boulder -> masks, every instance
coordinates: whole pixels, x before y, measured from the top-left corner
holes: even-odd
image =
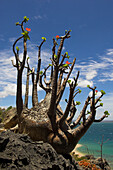
[[[107,159],[102,159],[101,161],[101,158],[96,158],[98,159],[91,159],[90,162],[95,164],[95,165],[100,167],[101,169],[106,170],[110,170],[111,169],[107,161],[105,160]]]
[[[18,122],[17,115],[16,108],[11,108],[13,109],[8,110],[6,114],[3,122],[4,126],[5,129],[9,129],[16,126]]]

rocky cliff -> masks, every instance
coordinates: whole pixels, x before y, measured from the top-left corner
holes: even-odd
[[[37,142],[33,142],[28,136],[29,135],[20,134],[16,134],[8,130],[8,131],[0,133],[0,169],[15,170],[17,169],[22,170],[52,170],[50,169],[59,170],[81,170],[81,169],[78,164],[75,161],[70,155],[66,155],[64,156],[56,153],[56,152],[52,147],[50,144],[42,142],[42,141]]]

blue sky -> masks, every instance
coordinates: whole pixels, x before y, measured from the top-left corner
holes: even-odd
[[[24,16],[29,17],[29,22],[24,26],[31,28],[30,36],[30,40],[28,43],[28,55],[30,58],[30,62],[31,68],[37,64],[35,62],[37,58],[37,49],[36,45],[40,44],[42,36],[48,38],[42,48],[42,67],[50,63],[49,59],[51,56],[52,42],[52,38],[58,35],[64,35],[65,30],[71,29],[72,30],[70,39],[66,40],[64,44],[63,53],[68,51],[70,58],[71,62],[75,56],[77,58],[73,73],[71,78],[76,75],[77,70],[80,70],[80,76],[78,84],[79,88],[81,88],[82,92],[81,94],[77,96],[75,100],[79,100],[82,104],[78,108],[78,112],[80,111],[83,105],[86,98],[90,91],[87,87],[88,83],[92,86],[97,86],[97,91],[103,90],[107,93],[103,98],[104,107],[98,110],[97,118],[101,117],[104,111],[108,110],[111,114],[108,119],[113,119],[113,109],[112,105],[113,101],[113,0],[56,0],[1,0],[0,3],[0,107],[7,107],[11,105],[15,106],[16,84],[16,70],[11,64],[11,59],[15,59],[12,50],[12,46],[15,40],[21,35],[21,31],[19,27],[14,24],[19,21],[21,22]],[[23,96],[24,94],[26,73],[24,71],[23,78]],[[44,94],[40,88],[40,99],[42,99]],[[20,48],[20,56],[22,56],[22,49],[21,51],[22,42],[19,44]],[[62,99],[61,106],[65,109],[64,99]],[[66,94],[68,93],[67,89],[64,98],[66,98]],[[30,83],[30,89],[32,86]],[[30,107],[31,100],[29,104]]]

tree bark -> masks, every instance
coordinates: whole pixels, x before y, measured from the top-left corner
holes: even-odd
[[[17,90],[16,101],[17,111],[18,117],[20,120],[21,113],[23,109],[23,105],[22,92],[22,71],[20,70],[18,70],[18,71],[17,75],[18,73],[17,78]]]

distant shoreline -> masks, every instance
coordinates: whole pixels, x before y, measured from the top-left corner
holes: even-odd
[[[105,121],[101,121],[104,123],[113,123],[113,120],[103,120]]]
[[[82,144],[77,144],[75,148],[73,149],[72,153],[79,156],[80,157],[85,156],[85,154],[81,152],[78,151],[78,147],[79,148],[83,146]]]

